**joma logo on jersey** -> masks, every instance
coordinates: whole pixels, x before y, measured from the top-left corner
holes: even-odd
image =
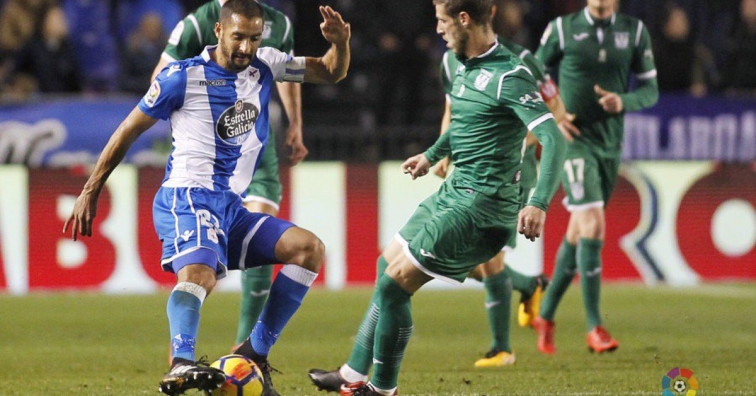
[[[222,140],[230,144],[236,145],[240,145],[247,139],[249,131],[253,129],[259,114],[259,110],[255,105],[238,100],[233,105],[226,109],[220,116],[216,125],[216,133]]]
[[[536,103],[541,102],[543,102],[543,99],[539,92],[533,92],[529,94],[526,94],[520,97],[519,100],[521,104],[525,104],[528,102]]]

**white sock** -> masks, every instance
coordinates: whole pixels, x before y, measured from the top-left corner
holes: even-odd
[[[365,382],[368,380],[368,376],[360,373],[350,367],[346,364],[343,364],[339,370],[340,375],[349,383],[360,382]]]
[[[397,387],[394,388],[389,390],[386,390],[378,388],[374,385],[371,383],[367,384],[375,391],[380,394],[386,396],[393,396],[396,391]]]

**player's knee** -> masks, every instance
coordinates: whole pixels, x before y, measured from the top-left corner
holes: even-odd
[[[325,246],[320,239],[313,234],[310,234],[309,236],[301,241],[297,250],[298,250],[294,264],[299,265],[308,270],[314,272],[320,272],[325,255]]]
[[[207,293],[210,293],[216,285],[216,275],[214,270],[209,266],[202,264],[194,264],[183,267],[179,272],[177,279],[177,283],[186,282],[196,284],[204,288]]]

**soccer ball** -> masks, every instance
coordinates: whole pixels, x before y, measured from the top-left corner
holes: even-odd
[[[263,389],[263,379],[262,374],[258,366],[250,359],[244,356],[231,354],[220,358],[211,364],[211,367],[217,368],[223,371],[226,376],[226,382],[219,388],[211,393],[215,396],[261,396]]]
[[[676,392],[681,393],[686,391],[687,387],[685,381],[681,380],[683,379],[679,379],[675,381],[673,387]]]

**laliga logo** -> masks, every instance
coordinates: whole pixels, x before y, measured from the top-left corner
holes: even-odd
[[[695,396],[697,391],[699,388],[698,382],[690,369],[675,367],[662,377],[662,396]]]

